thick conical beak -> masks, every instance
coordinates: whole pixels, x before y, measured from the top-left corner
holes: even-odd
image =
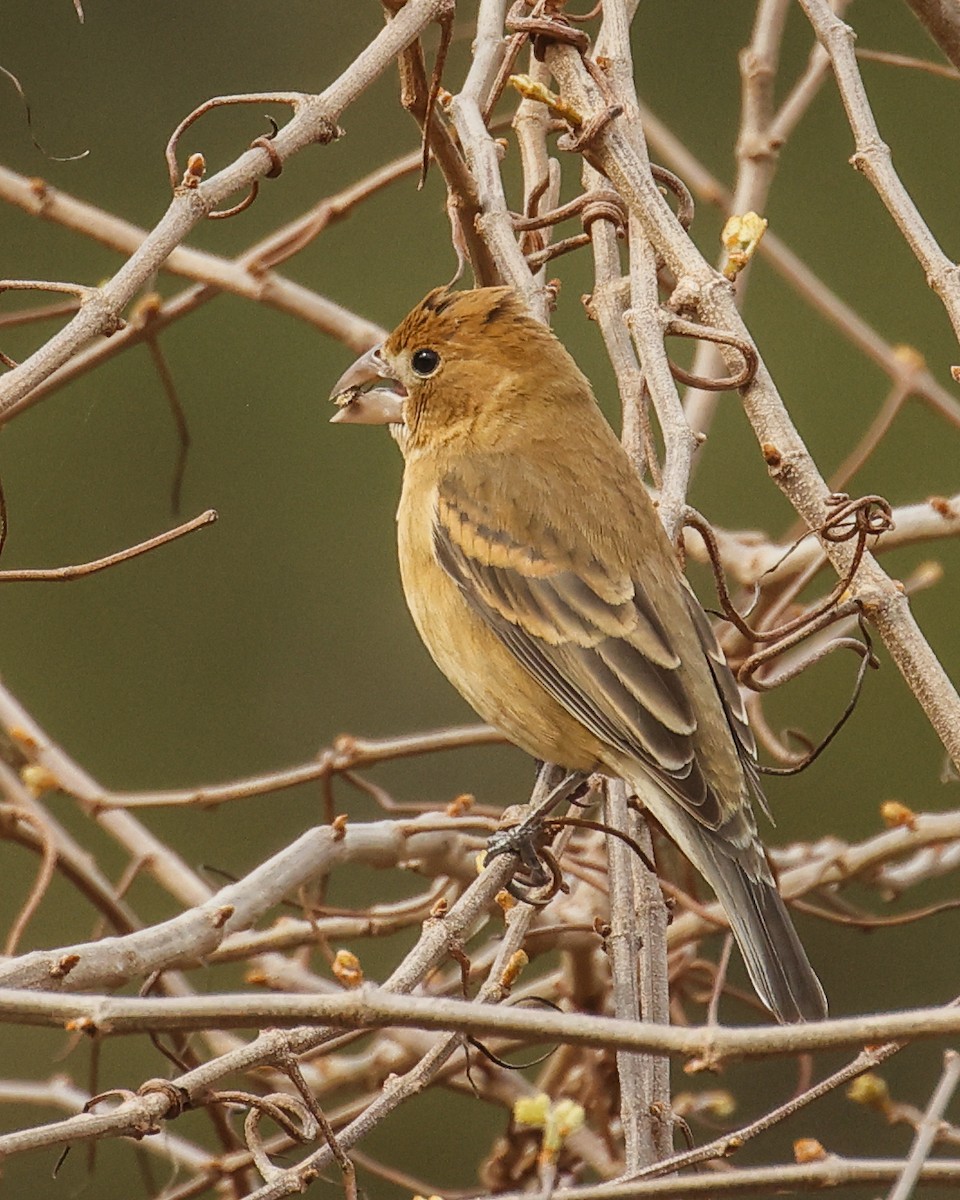
[[[331,421],[336,423],[385,424],[403,424],[403,401],[407,393],[400,382],[392,378],[377,345],[359,358],[340,376],[329,397],[339,406]],[[389,387],[371,389],[370,385],[380,380],[387,382]]]

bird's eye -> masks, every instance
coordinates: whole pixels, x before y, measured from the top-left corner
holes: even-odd
[[[440,356],[434,349],[425,348],[416,350],[411,357],[411,365],[414,372],[424,378],[428,377],[436,371],[440,364]]]

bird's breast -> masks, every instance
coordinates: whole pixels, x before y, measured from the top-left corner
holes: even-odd
[[[398,513],[398,550],[402,583],[407,603],[421,638],[439,668],[482,718],[500,729],[515,744],[537,758],[561,764],[570,769],[590,771],[598,766],[600,746],[596,739],[536,682],[475,612],[458,585],[439,564],[434,547],[434,527],[437,504],[436,482],[421,479],[408,461]]]

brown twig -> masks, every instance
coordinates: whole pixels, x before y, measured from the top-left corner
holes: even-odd
[[[4,944],[3,954],[8,957],[13,956],[27,925],[37,910],[53,879],[58,859],[58,854],[54,838],[46,822],[37,814],[18,808],[11,808],[7,813],[2,810],[8,806],[0,806],[0,828],[12,820],[20,824],[29,824],[35,832],[37,844],[40,850],[41,861],[35,881],[7,933]]]
[[[111,567],[163,546],[199,529],[212,524],[217,520],[217,512],[211,509],[172,529],[128,548],[82,564],[52,568],[17,569],[0,571],[0,582],[54,582],[67,581],[86,576]]]

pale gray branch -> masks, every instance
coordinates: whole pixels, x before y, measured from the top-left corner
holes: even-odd
[[[638,155],[629,137],[612,121],[597,133],[591,152],[597,164],[613,182],[676,277],[687,302],[696,305],[704,323],[730,333],[752,346],[753,341],[736,307],[729,283],[715,273],[682,229],[652,181],[647,163]],[[869,554],[864,555],[850,590],[876,628],[954,762],[960,767],[960,696],[914,620],[906,597]],[[798,433],[760,356],[753,381],[743,391],[744,406],[768,465],[769,472],[810,528],[819,529],[827,518],[826,500],[830,491]],[[565,99],[585,115],[596,116],[604,111],[603,100],[574,49],[555,45],[546,54]],[[825,543],[825,552],[841,576],[847,573],[853,550],[849,543]]]
[[[138,291],[161,266],[192,229],[229,196],[262,178],[274,165],[273,157],[260,147],[246,151],[235,162],[196,187],[178,187],[166,214],[114,277],[86,298],[76,316],[58,333],[19,366],[0,379],[0,417],[94,337],[117,326],[122,313]],[[273,154],[282,162],[311,144],[327,142],[337,135],[337,118],[397,56],[435,19],[445,0],[410,0],[337,80],[319,95],[299,97],[291,119],[272,140]]]

